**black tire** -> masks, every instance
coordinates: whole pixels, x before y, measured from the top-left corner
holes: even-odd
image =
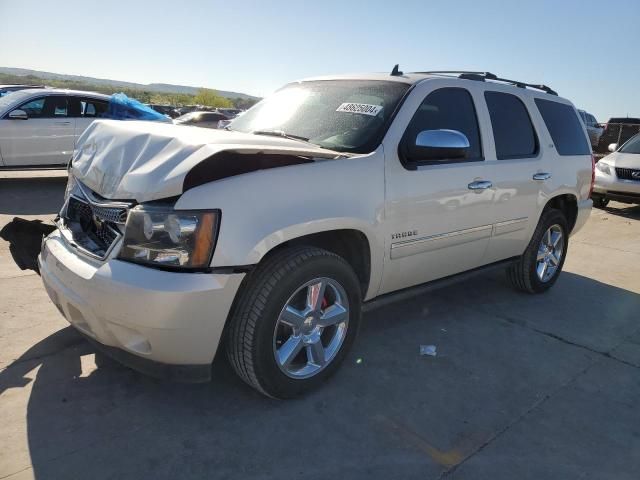
[[[593,201],[593,206],[600,209],[605,208],[609,203],[609,199],[603,196],[599,195],[595,195],[591,197]]]
[[[349,264],[340,256],[319,248],[300,246],[285,249],[274,254],[259,264],[246,280],[235,304],[227,330],[226,343],[227,356],[236,373],[248,384],[267,396],[284,399],[293,397],[319,386],[337,370],[355,340],[360,322],[362,293],[358,278]],[[349,304],[349,316],[347,332],[339,351],[326,367],[310,378],[295,379],[285,375],[276,361],[273,349],[274,333],[280,312],[293,293],[304,284],[318,277],[327,277],[338,281],[346,292]]]
[[[507,276],[514,287],[519,290],[529,293],[541,293],[549,289],[557,280],[562,270],[563,265],[567,255],[569,230],[566,219],[563,213],[556,209],[550,209],[543,211],[541,217],[532,237],[524,253],[516,263],[507,269]],[[563,234],[562,239],[564,243],[563,248],[563,253],[557,269],[551,278],[544,282],[539,278],[536,269],[538,248],[546,231],[553,225],[559,225]]]

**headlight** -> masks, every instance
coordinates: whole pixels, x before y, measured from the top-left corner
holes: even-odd
[[[119,258],[143,264],[191,269],[205,268],[209,266],[216,240],[220,216],[220,211],[201,211],[174,210],[170,207],[144,206],[138,206],[130,211],[126,223],[124,239]]]
[[[601,161],[597,163],[596,164],[596,169],[608,175],[611,175],[610,165]]]

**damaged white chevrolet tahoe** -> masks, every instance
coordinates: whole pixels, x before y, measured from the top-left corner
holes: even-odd
[[[57,230],[44,239],[39,262],[44,286],[65,318],[100,348],[122,362],[147,373],[189,381],[207,380],[218,347],[223,347],[233,367],[242,379],[269,397],[287,398],[318,385],[336,370],[355,340],[363,303],[400,290],[421,291],[425,284],[489,266],[503,266],[516,288],[533,293],[545,292],[557,280],[567,253],[568,237],[582,227],[590,213],[593,166],[588,137],[573,105],[547,87],[514,82],[479,72],[436,72],[404,74],[396,69],[390,74],[319,78],[289,84],[235,120],[227,131],[141,122],[96,121],[82,136],[69,169],[69,180]]]

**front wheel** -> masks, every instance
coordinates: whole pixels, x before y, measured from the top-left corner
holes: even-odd
[[[238,375],[247,383],[266,395],[277,398],[289,398],[316,387],[330,376],[339,366],[355,339],[360,319],[361,290],[357,276],[346,261],[333,253],[314,247],[294,247],[276,253],[258,266],[248,279],[230,320],[226,347],[229,360]]]
[[[517,289],[530,293],[540,293],[549,289],[556,281],[562,269],[566,256],[568,245],[568,228],[566,218],[560,210],[550,209],[543,213],[527,248],[519,260],[507,270],[508,278]]]

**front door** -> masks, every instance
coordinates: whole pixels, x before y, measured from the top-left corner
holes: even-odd
[[[17,108],[25,111],[28,116],[27,120],[3,118],[0,122],[0,147],[4,165],[10,167],[66,165],[72,156],[74,144],[74,120],[68,116],[68,110],[67,99],[65,95],[52,95],[30,100]]]
[[[431,80],[416,86],[398,114],[384,141],[386,182],[385,215],[385,263],[380,293],[389,292],[475,268],[481,265],[492,233],[494,192],[487,164],[484,160],[480,129],[476,112],[476,102],[481,101],[481,92],[452,86],[448,80]],[[414,142],[419,131],[442,129],[455,130],[467,136],[470,147],[466,158],[454,160],[445,158],[423,162],[415,162],[403,157],[403,142]]]

